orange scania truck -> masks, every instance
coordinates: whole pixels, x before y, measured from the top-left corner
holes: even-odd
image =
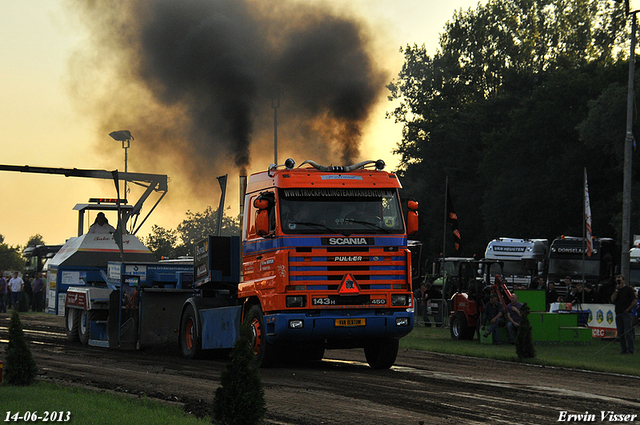
[[[407,235],[417,232],[417,203],[408,200],[404,215],[398,191],[401,187],[396,175],[383,171],[384,161],[366,161],[346,167],[322,166],[308,160],[296,169],[292,160],[287,160],[283,168],[274,168],[249,176],[244,199],[244,218],[242,240],[242,279],[236,286],[221,283],[230,273],[220,273],[215,263],[233,263],[232,259],[220,259],[220,254],[229,251],[226,239],[210,237],[196,245],[194,285],[203,289],[204,297],[187,301],[181,324],[181,345],[184,354],[189,356],[207,348],[223,348],[235,340],[234,334],[224,343],[225,336],[220,333],[214,338],[208,335],[208,329],[236,329],[240,317],[249,322],[253,335],[253,348],[257,363],[266,366],[292,353],[298,358],[321,359],[326,348],[364,348],[367,361],[372,368],[390,368],[397,357],[399,339],[412,331],[414,320],[411,281],[411,255],[407,248]],[[221,291],[230,290],[227,306],[221,305]],[[220,310],[226,307],[232,318],[221,319]],[[212,298],[218,300],[218,305],[206,306]],[[219,340],[213,343],[202,343],[211,339]],[[215,248],[221,242],[225,247]]]

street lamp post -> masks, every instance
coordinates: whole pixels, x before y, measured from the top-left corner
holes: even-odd
[[[634,79],[636,36],[637,19],[636,15],[640,10],[640,0],[625,0],[627,14],[631,19],[630,49],[627,106],[627,112],[626,135],[624,147],[624,169],[623,192],[622,242],[621,259],[621,273],[627,282],[630,282],[630,259],[631,237],[630,225],[631,205],[632,169],[632,156],[634,140],[633,129],[634,95]]]
[[[113,138],[114,140],[122,142],[122,147],[124,150],[125,155],[124,159],[125,169],[124,168],[125,173],[128,171],[127,166],[128,158],[127,154],[127,150],[130,146],[130,141],[134,139],[129,130],[122,130],[118,131],[110,132],[109,136]],[[124,198],[126,204],[127,194],[127,183],[125,179],[124,184]]]

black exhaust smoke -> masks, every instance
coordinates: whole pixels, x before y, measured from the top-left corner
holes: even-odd
[[[292,1],[228,0],[68,0],[70,7],[88,28],[91,42],[75,55],[71,68],[72,89],[84,107],[99,118],[101,130],[106,134],[115,128],[127,128],[134,134],[142,155],[132,155],[132,162],[141,168],[188,175],[193,183],[204,172],[222,174],[234,166],[244,175],[251,160],[271,158],[273,138],[272,97],[280,98],[279,149],[283,154],[330,163],[339,154],[344,165],[358,160],[362,126],[382,93],[387,77],[373,62],[364,27],[354,19],[338,15],[325,8]]]

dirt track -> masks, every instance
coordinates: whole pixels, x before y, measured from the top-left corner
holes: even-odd
[[[375,371],[367,367],[362,350],[329,350],[322,362],[303,365],[286,365],[261,371],[267,402],[267,424],[403,424],[446,424],[507,423],[534,424],[557,423],[563,411],[573,414],[594,413],[596,424],[601,422],[601,411],[613,411],[617,414],[637,414],[636,423],[640,423],[640,378],[580,371],[530,366],[505,362],[408,350],[401,351],[395,366],[391,370]],[[226,363],[222,360],[189,360],[181,358],[176,349],[136,351],[118,351],[77,345],[66,341],[62,318],[50,316],[22,316],[23,327],[39,369],[39,379],[146,396],[180,404],[188,411],[197,414],[206,413]],[[9,314],[0,314],[0,351],[4,351],[8,336]]]

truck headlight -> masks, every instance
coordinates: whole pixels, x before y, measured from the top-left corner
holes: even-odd
[[[394,306],[406,306],[410,305],[409,301],[409,297],[406,295],[396,294],[392,294],[391,297],[391,305]]]
[[[287,296],[286,299],[286,306],[289,307],[304,307],[305,303],[305,296],[301,296],[297,295],[299,296]]]
[[[396,326],[409,326],[409,324],[410,322],[408,317],[399,317],[397,318],[396,319]]]
[[[294,319],[289,321],[289,328],[292,329],[302,329],[304,326],[304,321],[300,319]]]

